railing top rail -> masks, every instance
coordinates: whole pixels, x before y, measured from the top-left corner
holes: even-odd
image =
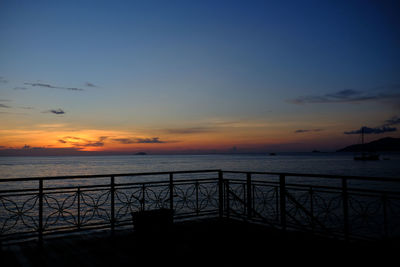
[[[393,182],[400,183],[400,178],[388,177],[377,177],[355,176],[334,175],[322,174],[297,173],[283,172],[270,172],[248,171],[234,171],[215,169],[209,169],[207,170],[191,170],[175,171],[153,172],[131,173],[106,174],[84,175],[62,176],[35,177],[13,178],[8,178],[0,179],[0,183],[3,182],[29,181],[42,180],[52,180],[75,179],[102,178],[110,177],[135,176],[140,176],[163,175],[174,174],[197,173],[206,173],[221,172],[225,173],[248,174],[271,175],[281,176],[280,175],[295,177],[297,176],[313,178],[341,179],[354,180],[374,181],[383,182]]]
[[[39,177],[35,177],[13,178],[8,178],[0,179],[0,182],[6,182],[23,181],[46,180],[55,180],[72,179],[76,179],[99,178],[113,177],[130,176],[139,176],[162,175],[174,174],[197,173],[209,173],[222,171],[219,169],[210,169],[208,170],[198,170],[176,171],[154,172],[131,173],[108,174],[88,175],[84,175],[62,176],[57,176]]]
[[[338,179],[359,180],[375,181],[394,182],[399,182],[400,184],[400,177],[394,178],[396,177],[377,177],[355,176],[336,175],[320,174],[299,173],[281,172],[264,172],[244,171],[223,171],[223,173],[228,173],[249,174],[271,175],[280,175],[296,177],[297,176],[315,178],[321,178]]]

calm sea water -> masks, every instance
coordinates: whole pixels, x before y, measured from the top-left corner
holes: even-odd
[[[348,175],[382,177],[400,177],[400,154],[388,154],[383,156],[386,160],[366,162],[353,160],[353,154],[349,153],[287,153],[274,156],[266,155],[166,155],[98,156],[60,157],[0,157],[0,178],[33,177],[68,175],[113,174],[122,173],[151,172],[214,169],[230,170],[251,171],[288,172],[323,174]]]

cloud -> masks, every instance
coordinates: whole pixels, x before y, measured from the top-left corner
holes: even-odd
[[[319,132],[324,130],[322,129],[301,129],[297,130],[293,133],[300,133],[315,132]]]
[[[392,132],[397,131],[397,128],[388,126],[381,126],[372,128],[363,126],[359,129],[346,132],[343,133],[348,135],[355,134],[361,134],[362,132],[365,134],[379,134],[387,132]]]
[[[84,91],[84,89],[78,88],[73,87],[65,88],[60,87],[59,89],[64,89],[74,91]]]
[[[390,119],[385,121],[385,125],[390,125],[388,126],[393,125],[400,124],[400,117],[395,116]]]
[[[384,122],[385,123],[380,126],[374,127],[368,127],[364,126],[359,129],[350,131],[344,132],[344,134],[360,134],[364,131],[364,134],[379,134],[387,132],[393,132],[397,131],[397,128],[391,126],[395,125],[400,124],[400,117],[396,116],[393,116],[393,117],[389,119],[384,121]]]
[[[67,87],[55,86],[50,84],[44,83],[24,83],[25,85],[29,85],[33,87],[42,87],[47,88],[58,89],[74,91],[84,91],[84,89],[80,88],[71,87]]]
[[[0,76],[0,84],[3,84],[8,83],[8,80],[7,80],[3,77]]]
[[[304,96],[300,96],[294,99],[287,100],[290,103],[296,104],[317,103],[343,103],[360,102],[369,101],[392,100],[396,101],[400,99],[400,92],[399,94],[400,85],[390,85],[392,86],[380,87],[376,87],[369,90],[364,91],[351,89],[346,89],[338,91],[333,93],[329,93],[324,95]]]
[[[203,133],[214,132],[215,130],[215,129],[208,127],[193,127],[189,128],[180,128],[170,129],[166,129],[163,131],[172,134],[192,134]]]
[[[57,115],[61,115],[65,114],[65,111],[60,108],[58,109],[53,109],[42,112],[43,113],[52,113]]]
[[[116,139],[112,139],[112,140],[122,144],[131,144],[136,142],[132,139],[126,138],[118,138]]]
[[[88,140],[83,138],[71,136],[67,136],[62,139],[59,139],[58,142],[63,144],[67,144],[71,145],[75,147],[100,147],[104,146],[104,141],[109,137],[105,136],[102,136],[100,137],[96,140]]]
[[[153,138],[138,138],[136,141],[136,143],[165,143],[165,141],[163,141],[159,140],[159,137],[155,137]]]
[[[27,88],[25,87],[14,87],[13,90],[27,90]]]
[[[85,86],[90,87],[98,87],[96,85],[90,82],[87,82],[86,81]]]
[[[123,144],[158,144],[167,143],[166,141],[162,141],[159,137],[155,137],[151,138],[121,138],[111,139],[114,141]]]
[[[11,108],[11,106],[4,104],[0,103],[0,108]],[[6,99],[0,99],[0,102],[10,102],[10,100]]]
[[[0,108],[12,108],[10,106],[3,104],[0,103]]]

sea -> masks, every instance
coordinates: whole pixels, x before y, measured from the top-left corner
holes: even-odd
[[[353,153],[337,153],[279,153],[275,155],[263,154],[223,154],[201,155],[124,155],[102,156],[60,156],[38,157],[0,157],[0,179],[9,178],[41,177],[56,176],[89,175],[134,173],[218,169],[226,171],[245,171],[278,172],[309,174],[320,174],[375,177],[389,177],[400,178],[400,153],[383,154],[380,161],[355,161]]]

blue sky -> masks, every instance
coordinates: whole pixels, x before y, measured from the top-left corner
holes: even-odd
[[[398,1],[4,1],[0,2],[0,99],[5,106],[0,110],[3,123],[3,147],[17,147],[26,143],[46,147],[46,143],[38,141],[28,135],[17,140],[7,137],[10,132],[25,129],[43,130],[38,125],[63,125],[63,131],[103,131],[123,133],[131,138],[158,138],[172,141],[162,144],[172,150],[212,148],[223,150],[233,146],[265,149],[269,144],[286,143],[296,143],[296,149],[309,149],[314,146],[330,149],[355,141],[342,132],[358,129],[362,126],[379,127],[388,119],[399,116],[400,72],[400,21],[397,15],[400,10]],[[197,135],[169,136],[168,129],[202,129]],[[293,134],[298,130],[319,129],[323,130]],[[48,112],[57,108],[66,112],[62,114]],[[210,139],[211,131],[220,133]],[[227,127],[239,122],[241,127]],[[55,146],[59,134],[50,146]],[[97,140],[98,136],[92,136],[90,140]]]

